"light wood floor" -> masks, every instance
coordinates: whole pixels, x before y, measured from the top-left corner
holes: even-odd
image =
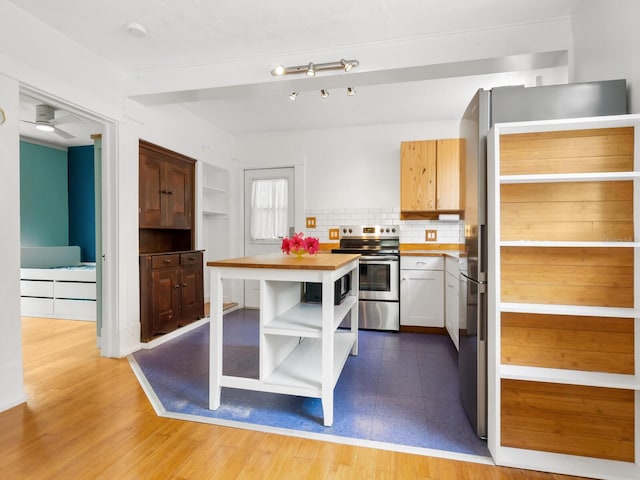
[[[28,402],[0,414],[0,479],[233,479],[237,478],[258,479],[441,479],[566,480],[572,477],[490,466],[356,447],[157,417],[125,359],[108,359],[100,357],[95,346],[95,323],[85,322],[22,318],[25,379]]]

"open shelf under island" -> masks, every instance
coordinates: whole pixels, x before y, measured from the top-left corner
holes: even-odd
[[[210,294],[211,304],[209,409],[215,410],[220,406],[221,388],[227,387],[318,398],[322,399],[324,426],[333,425],[333,390],[349,354],[357,355],[358,343],[358,254],[321,254],[299,258],[278,253],[271,254],[207,262],[210,272]],[[260,370],[258,379],[223,375],[223,298],[222,279],[260,280]],[[322,304],[301,303],[303,282],[322,282]],[[343,276],[352,273],[351,292],[339,305],[334,305],[334,282]],[[337,328],[350,311],[352,324],[349,330]]]

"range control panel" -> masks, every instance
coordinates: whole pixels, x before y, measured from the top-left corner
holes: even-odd
[[[376,238],[385,238],[389,237],[394,238],[399,238],[400,229],[398,225],[369,225],[365,226],[359,225],[345,225],[340,227],[340,233],[342,238],[354,237],[361,238],[373,237]]]

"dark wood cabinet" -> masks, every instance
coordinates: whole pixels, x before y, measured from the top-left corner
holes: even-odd
[[[203,251],[187,251],[170,253],[141,255],[140,260],[141,324],[141,341],[146,342],[151,340],[157,335],[164,334],[204,317],[203,266]]]
[[[194,183],[194,161],[178,154],[145,142],[140,142],[140,157],[139,180],[140,195],[139,202],[139,228],[193,229]]]
[[[153,144],[141,140],[139,147],[139,230],[141,341],[148,342],[158,335],[168,333],[182,326],[204,317],[203,252],[194,250],[194,221],[195,160]]]

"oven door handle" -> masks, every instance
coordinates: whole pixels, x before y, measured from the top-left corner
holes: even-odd
[[[366,263],[380,262],[385,261],[385,262],[389,261],[393,261],[398,262],[400,257],[396,256],[361,256],[359,259],[361,262]]]

